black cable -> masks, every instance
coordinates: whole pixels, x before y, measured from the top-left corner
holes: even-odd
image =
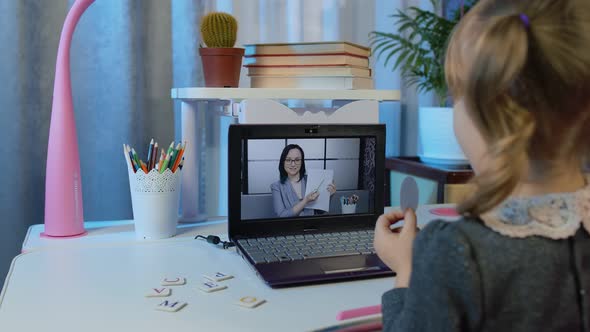
[[[236,245],[233,242],[229,241],[222,241],[219,236],[211,235],[206,236],[200,235],[198,235],[194,238],[196,239],[200,238],[204,239],[209,243],[216,245],[220,243],[222,244],[223,248],[223,249],[227,249]]]

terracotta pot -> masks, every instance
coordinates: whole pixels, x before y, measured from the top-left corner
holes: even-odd
[[[199,52],[201,57],[205,83],[205,87],[238,87],[243,56],[244,52],[244,48],[199,48]]]

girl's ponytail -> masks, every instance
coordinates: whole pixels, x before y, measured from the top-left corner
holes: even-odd
[[[445,74],[451,92],[456,101],[462,100],[468,115],[487,144],[482,170],[472,181],[475,191],[459,207],[459,212],[475,216],[483,214],[499,204],[512,193],[519,182],[531,180],[536,181],[563,171],[563,161],[582,162],[590,156],[590,21],[590,0],[547,0],[525,1],[503,0],[481,0],[462,20],[450,39],[445,62]]]
[[[528,151],[532,136],[535,130],[535,123],[529,113],[522,109],[513,112],[518,114],[514,120],[520,124],[513,132],[508,134],[490,146],[486,158],[485,170],[471,181],[475,189],[472,195],[468,196],[458,207],[459,213],[466,215],[477,216],[491,209],[499,204],[513,191],[520,179],[522,179],[526,173],[529,164]]]

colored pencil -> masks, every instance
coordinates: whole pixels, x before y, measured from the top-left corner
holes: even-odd
[[[124,150],[124,155],[127,160],[128,162],[129,160],[129,165],[134,172],[135,172],[134,166],[133,165],[133,161],[131,157],[128,152],[126,144],[123,144]]]
[[[127,146],[127,151],[129,155],[131,161],[132,163],[134,173],[135,171],[136,173],[139,168],[139,167],[136,162],[134,157],[133,156],[133,152],[132,154],[131,148],[128,144]]]
[[[150,161],[150,170],[155,168],[156,166],[156,162],[158,155],[158,144],[156,141],[154,145],[154,150],[152,151],[152,155]]]
[[[164,151],[162,147],[160,157],[158,163],[157,171],[159,172],[163,163],[164,159],[165,159],[164,154],[165,156]]]
[[[154,139],[152,138],[148,147],[148,152],[146,160],[146,166],[148,169],[149,171],[149,165],[152,158],[151,158],[152,156],[154,144]]]
[[[171,157],[170,160],[168,167],[169,169],[170,167],[171,171],[178,157],[181,147],[181,143],[179,142],[176,146],[174,150],[174,155],[173,153],[174,158]]]
[[[135,150],[133,149],[135,148],[131,148],[132,154],[135,161],[138,166],[142,165],[141,164],[138,156]]]
[[[172,171],[173,172],[175,172],[179,165],[183,157],[185,149],[186,149],[186,141],[185,141],[182,146],[173,166]]]
[[[172,141],[169,146],[166,152],[166,155],[169,155],[174,148],[174,141]]]
[[[141,159],[140,161],[141,167],[144,172],[145,173],[147,174],[149,172],[147,168],[147,166]]]
[[[172,164],[172,160],[176,158],[175,157],[177,152],[174,148],[168,156],[170,158],[168,158],[169,160],[164,167],[167,168],[171,169]]]
[[[375,305],[353,309],[345,310],[338,313],[336,319],[339,320],[343,320],[355,318],[365,316],[379,314],[383,311],[381,305]]]
[[[160,169],[160,173],[163,173],[167,167],[168,164],[170,160],[170,154],[168,154],[165,159]]]

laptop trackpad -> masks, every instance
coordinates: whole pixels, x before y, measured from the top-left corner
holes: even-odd
[[[357,272],[372,271],[377,271],[382,269],[381,265],[380,265],[378,260],[372,259],[371,260],[372,256],[359,255],[357,256],[352,256],[324,259],[320,260],[319,265],[324,274],[351,273]]]

